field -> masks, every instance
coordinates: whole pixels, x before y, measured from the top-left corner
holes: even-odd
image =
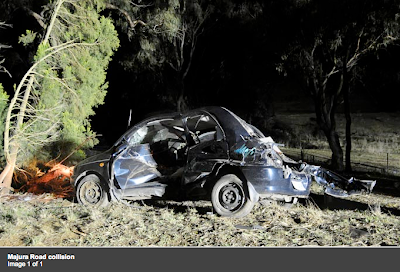
[[[359,164],[367,164],[378,168],[391,170],[391,172],[397,172],[400,168],[400,132],[399,128],[400,122],[400,113],[354,113],[352,116],[352,161],[356,167]],[[276,141],[283,144],[290,149],[303,149],[306,154],[314,155],[316,160],[322,160],[319,158],[330,158],[331,152],[325,137],[317,128],[315,117],[314,113],[294,114],[283,113],[285,114],[277,114],[277,119],[280,125],[291,133],[282,137],[277,137]],[[345,143],[345,121],[343,115],[337,115],[337,129],[344,151]],[[371,170],[372,168],[365,170]],[[285,151],[290,152],[290,150]]]
[[[399,198],[374,195],[362,196],[347,202],[345,210],[333,200],[319,194],[318,189],[313,189],[315,193],[311,198],[288,208],[278,203],[257,204],[251,214],[241,219],[224,218],[213,214],[210,203],[206,201],[191,201],[181,202],[165,201],[137,202],[130,204],[115,203],[108,207],[91,209],[64,199],[53,199],[49,196],[20,195],[0,198],[0,246],[117,246],[160,246],[164,247],[187,246],[262,247],[278,246],[282,247],[307,246],[387,246],[400,244],[400,219],[399,215],[400,202]]]

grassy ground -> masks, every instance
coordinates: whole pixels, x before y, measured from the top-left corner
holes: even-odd
[[[400,120],[400,113],[354,113],[352,116],[352,163],[365,164],[383,168],[388,168],[394,170],[399,169],[400,176],[400,132],[399,128]],[[291,136],[280,139],[275,139],[276,141],[284,144],[288,148],[303,148],[306,154],[329,158],[331,157],[331,152],[325,137],[318,129],[315,119],[315,114],[311,113],[304,113],[302,114],[277,114],[277,121],[287,130],[291,130]],[[345,121],[343,115],[337,115],[337,129],[341,142],[342,147],[345,148]]]
[[[120,203],[115,203],[108,207],[92,209],[61,199],[52,200],[44,196],[34,197],[22,194],[18,199],[0,198],[0,246],[164,246],[227,246],[231,247],[268,246],[383,246],[400,244],[400,217],[382,212],[380,204],[377,199],[370,200],[372,204],[365,210],[340,210],[320,209],[315,203],[318,195],[302,203],[298,203],[290,208],[274,203],[267,206],[257,204],[251,214],[241,219],[219,217],[211,213],[211,204],[205,201],[188,201],[180,203],[170,201],[136,202],[128,206]],[[398,198],[392,201],[397,207],[400,202]]]
[[[371,153],[377,152],[380,153],[400,153],[400,133],[399,129],[400,119],[400,113],[352,113],[352,128],[353,146],[354,150],[360,150],[367,151]],[[317,126],[316,124],[315,113],[290,114],[286,113],[277,113],[277,118],[291,127],[296,131],[293,132],[299,133],[298,141],[310,142],[320,147],[328,146],[321,133],[316,131]],[[337,125],[337,130],[341,139],[344,139],[345,131],[345,120],[343,114],[336,115]],[[322,140],[319,143],[318,139]]]

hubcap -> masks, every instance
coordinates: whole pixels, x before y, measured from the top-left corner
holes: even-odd
[[[80,190],[80,194],[79,194],[82,201],[88,204],[97,204],[102,198],[102,191],[100,186],[101,185],[96,182],[92,181],[89,181],[82,185],[82,186]]]
[[[241,187],[241,186],[238,185],[234,183],[229,183],[221,188],[219,196],[220,202],[224,208],[230,211],[234,211],[240,208],[243,204],[244,197],[244,193]]]

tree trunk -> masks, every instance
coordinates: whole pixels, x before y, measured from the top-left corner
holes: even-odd
[[[180,93],[180,94],[177,101],[177,108],[178,112],[182,113],[186,112],[188,107],[186,101],[186,97],[185,99],[184,93]]]
[[[343,92],[344,108],[345,112],[346,128],[345,134],[346,142],[346,149],[345,154],[346,152],[345,161],[345,170],[349,172],[353,171],[352,170],[351,163],[351,151],[352,147],[351,130],[351,115],[349,97],[349,89],[348,74],[347,67],[345,64],[342,71],[343,87]],[[349,52],[348,52],[345,58],[343,63],[347,63]]]
[[[10,149],[10,155],[8,158],[7,163],[0,175],[0,194],[7,194],[10,192],[12,183],[13,173],[14,175],[14,170],[16,166],[17,153],[18,149],[16,146],[12,145]]]
[[[1,174],[2,176],[4,173],[4,177],[0,182],[0,194],[6,194],[10,193],[12,186],[12,180],[16,163],[16,155],[12,155],[9,161]]]
[[[16,143],[14,139],[10,139],[11,131],[10,124],[11,126],[11,114],[17,101],[19,94],[24,86],[25,88],[25,92],[18,110],[17,121],[15,126],[14,135],[18,135],[20,129],[23,124],[28,103],[33,83],[34,83],[34,77],[31,73],[41,60],[37,61],[39,62],[34,63],[22,79],[19,84],[10,103],[7,114],[4,135],[4,152],[7,160],[7,164],[0,175],[0,187],[1,193],[8,193],[11,188],[13,174],[16,166],[17,156],[19,150],[18,143]],[[64,0],[58,0],[44,39],[43,38],[42,44],[47,44],[56,18],[61,6],[64,2]],[[25,87],[25,82],[29,76],[29,81]],[[44,57],[43,60],[48,57]]]
[[[7,160],[7,164],[0,176],[0,188],[4,193],[8,193],[11,189],[12,181],[13,174],[16,166],[17,154],[19,151],[17,144],[14,139],[10,139],[11,131],[10,125],[11,121],[11,117],[12,110],[17,99],[20,91],[22,87],[21,83],[25,82],[25,78],[29,75],[29,70],[28,72],[21,81],[19,85],[9,106],[5,127],[4,136],[4,152]],[[18,134],[21,127],[23,123],[28,102],[34,78],[35,77],[31,76],[27,85],[25,91],[19,110],[15,129],[14,134]]]
[[[180,90],[179,95],[177,101],[177,111],[181,113],[183,113],[187,111],[188,110],[188,106],[186,100],[185,91],[185,87],[183,81],[184,79],[181,78],[180,81],[181,81],[179,85],[180,85]]]
[[[7,194],[10,192],[11,187],[11,183],[12,179],[13,171],[12,169],[14,169],[15,165],[13,166],[9,163],[7,163],[7,164],[3,170],[0,175],[0,195]]]
[[[345,98],[345,108],[346,126],[346,168],[345,166],[346,171],[350,172],[352,171],[351,162],[351,151],[352,147],[351,132],[351,118],[350,109],[349,105],[346,107],[346,103],[347,104],[349,104],[348,100],[348,97],[347,99]],[[345,93],[347,97],[348,96],[347,92],[345,89]]]
[[[340,172],[344,170],[343,157],[343,151],[340,144],[339,137],[336,131],[336,123],[335,118],[336,106],[336,102],[334,97],[329,98],[334,100],[331,104],[324,93],[325,89],[323,88],[319,88],[317,84],[314,84],[315,91],[311,92],[313,96],[315,107],[317,122],[320,127],[324,133],[327,139],[329,145],[332,152],[331,163],[331,167],[335,170]]]
[[[324,131],[328,141],[330,147],[332,151],[331,166],[334,169],[339,172],[344,170],[343,159],[343,151],[340,144],[339,137],[336,131],[331,129],[330,130]]]

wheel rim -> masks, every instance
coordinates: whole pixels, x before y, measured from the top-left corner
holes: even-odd
[[[99,203],[103,196],[102,191],[102,189],[100,184],[94,181],[88,181],[81,185],[79,194],[81,201],[85,204],[95,204]]]
[[[241,186],[235,183],[230,183],[222,187],[219,194],[219,200],[222,206],[226,209],[230,211],[235,211],[239,209],[240,209],[243,204],[244,200],[244,192]]]

